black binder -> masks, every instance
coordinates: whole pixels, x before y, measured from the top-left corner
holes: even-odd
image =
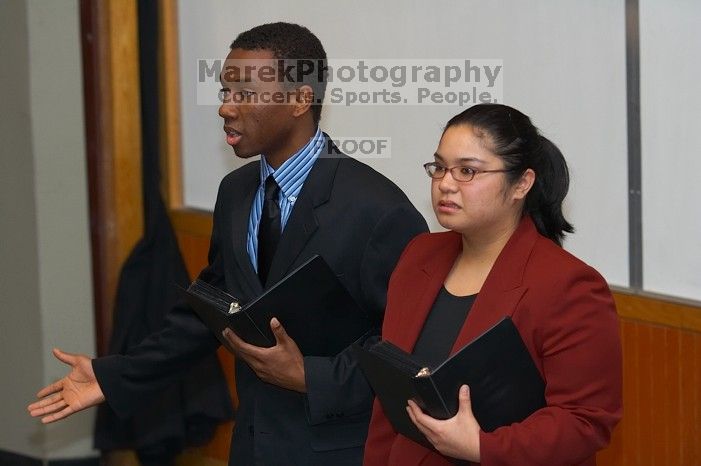
[[[321,256],[315,255],[256,298],[245,304],[227,293],[201,280],[195,280],[183,293],[187,302],[223,344],[227,345],[222,333],[227,326],[245,341],[256,346],[269,347],[274,346],[275,339],[270,327],[270,319],[275,316],[281,323],[290,337],[294,339],[304,356],[333,356],[354,342],[370,328],[370,321],[366,313],[356,303]]]
[[[446,419],[456,415],[458,408],[458,393],[461,385],[466,384],[470,387],[471,404],[474,415],[483,431],[490,432],[499,427],[521,421],[537,410],[545,406],[544,390],[545,385],[520,336],[511,319],[505,316],[500,322],[446,360],[434,369],[423,367],[408,354],[388,341],[382,341],[366,349],[358,345],[353,347],[358,357],[360,365],[382,406],[384,412],[396,431],[430,448],[430,444],[411,421],[406,410],[407,400],[412,399],[429,415],[438,419]]]

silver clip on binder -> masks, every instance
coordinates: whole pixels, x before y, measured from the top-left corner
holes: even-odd
[[[416,378],[427,377],[431,375],[431,370],[427,367],[421,368],[415,376]]]
[[[228,312],[229,315],[234,314],[240,311],[241,309],[240,303],[237,301],[233,301],[230,305]]]

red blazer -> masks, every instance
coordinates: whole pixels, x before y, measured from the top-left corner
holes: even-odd
[[[546,383],[546,407],[534,413],[522,422],[499,428],[490,433],[480,433],[481,464],[485,466],[518,465],[595,465],[595,452],[608,444],[612,430],[622,416],[622,368],[618,318],[612,297],[605,281],[596,271],[538,233],[531,219],[526,216],[501,252],[478,295],[451,351],[457,351],[505,316],[511,316]],[[382,337],[411,352],[436,297],[462,247],[461,235],[452,232],[419,235],[407,246],[390,280]],[[364,459],[365,466],[449,465],[455,461],[395,433],[385,416],[379,403],[375,400]]]

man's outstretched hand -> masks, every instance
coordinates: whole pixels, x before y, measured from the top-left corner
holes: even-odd
[[[96,378],[92,366],[91,360],[88,356],[66,353],[54,348],[53,353],[56,358],[71,367],[70,373],[65,377],[39,391],[36,397],[41,399],[27,407],[32,417],[42,417],[41,421],[45,424],[62,419],[76,412],[98,404],[106,400]]]

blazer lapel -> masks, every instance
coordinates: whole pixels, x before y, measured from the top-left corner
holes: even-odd
[[[403,296],[401,307],[404,311],[403,317],[392,333],[391,339],[397,346],[408,352],[412,352],[424,323],[441,288],[456,259],[462,248],[461,238],[459,234],[451,232],[442,233],[446,238],[446,244],[422,266],[417,274],[415,283],[406,289],[402,290]]]
[[[537,231],[530,217],[524,217],[520,224],[499,255],[475,301],[459,333],[451,352],[452,354],[479,336],[494,325],[505,316],[512,316],[519,302],[527,289],[523,284],[523,276],[528,259],[538,237]]]
[[[337,154],[334,158],[326,157],[322,152],[312,168],[305,182],[280,239],[271,267],[268,279],[268,283],[276,283],[290,270],[298,257],[318,227],[318,222],[314,210],[319,206],[327,202],[330,198],[334,179],[340,158]],[[326,142],[324,147],[329,147]]]

